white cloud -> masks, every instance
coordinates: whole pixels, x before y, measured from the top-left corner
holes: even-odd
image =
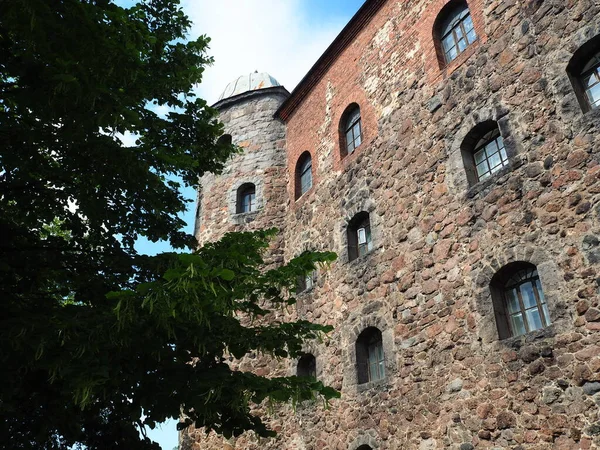
[[[199,95],[213,104],[227,84],[239,76],[256,71],[267,72],[291,91],[332,41],[346,23],[347,18],[338,18],[334,21],[317,24],[312,23],[307,3],[299,0],[183,0],[182,7],[193,23],[191,38],[204,34],[211,37],[209,54],[215,58],[215,64],[206,70],[203,81],[198,90]]]

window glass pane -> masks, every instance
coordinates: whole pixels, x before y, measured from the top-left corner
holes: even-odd
[[[459,53],[465,50],[467,46],[467,41],[466,43],[465,39],[460,39],[458,42]]]
[[[309,190],[312,186],[312,175],[310,170],[307,170],[309,171],[303,173],[301,177],[301,193],[303,194]]]
[[[478,164],[485,161],[485,153],[484,149],[477,151],[474,155],[475,163]]]
[[[244,199],[244,211],[246,212],[250,212],[251,210],[251,198],[250,194],[245,194]]]
[[[594,86],[586,91],[590,103],[593,107],[597,106],[600,102],[600,83],[599,83]]]
[[[383,379],[385,376],[385,365],[383,360],[382,359],[379,363],[379,379]]]
[[[513,336],[518,336],[526,333],[526,330],[523,322],[523,318],[521,314],[517,314],[510,317],[511,321],[511,329],[512,327]]]
[[[541,285],[540,280],[536,278],[535,283],[537,290],[537,292],[541,302],[544,303],[545,303],[545,299]]]
[[[479,165],[477,168],[478,174],[478,178],[480,181],[485,179],[490,176],[490,172],[487,169],[487,165],[484,163],[485,164],[480,167]]]
[[[470,15],[467,15],[463,21],[463,24],[465,31],[469,32],[469,31],[473,30],[474,27],[472,19]]]
[[[359,134],[357,134],[356,137],[354,144],[354,146],[355,148],[359,146],[360,146],[361,142],[361,135]]]
[[[520,311],[520,305],[518,299],[517,294],[515,289],[511,289],[506,291],[506,295],[507,307],[508,311],[512,314]]]
[[[310,274],[305,276],[305,285],[307,290],[312,288],[313,286],[313,273]]]
[[[471,44],[476,41],[477,37],[476,33],[474,29],[471,29],[467,34],[467,39],[469,44]]]
[[[537,307],[537,303],[534,294],[533,290],[533,286],[531,282],[527,282],[519,286],[524,307],[527,309],[534,307]]]
[[[442,42],[443,46],[445,52],[449,52],[454,46],[455,44],[454,39],[452,35],[450,35],[445,38],[444,38]]]
[[[353,132],[355,140],[355,145],[353,146],[357,147],[360,145],[361,141],[361,126],[360,121],[356,123],[353,128]]]
[[[349,145],[353,143],[354,138],[353,133],[351,128],[350,130],[346,132],[346,141]]]
[[[508,159],[506,152],[504,148],[503,147],[500,151],[500,154],[503,161],[503,164],[507,164],[506,163]]]
[[[367,242],[367,237],[365,228],[360,228],[357,230],[358,242],[359,244],[363,244]]]
[[[456,41],[463,39],[464,35],[463,36],[463,32],[460,26],[458,26],[454,29],[455,37]]]
[[[596,73],[595,72],[589,75],[590,76],[585,77],[583,83],[584,87],[590,87],[599,82],[598,77]]]
[[[527,321],[530,331],[541,329],[543,326],[539,312],[538,308],[536,306],[536,308],[528,310],[526,312]]]
[[[549,311],[547,305],[548,304],[543,304],[542,307],[543,315],[544,313],[544,318],[547,324],[550,325],[551,323]]]
[[[491,171],[498,170],[502,163],[499,153],[495,153],[488,160]]]
[[[458,53],[456,47],[452,47],[446,54],[448,61],[452,61],[453,60],[457,57]]]
[[[489,157],[491,156],[498,151],[498,146],[497,148],[496,140],[494,140],[486,144],[485,148],[487,156]]]

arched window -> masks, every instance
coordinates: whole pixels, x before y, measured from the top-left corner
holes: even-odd
[[[581,106],[584,112],[600,107],[600,34],[586,43],[577,50],[566,68]]]
[[[316,378],[316,358],[311,354],[305,354],[298,360],[297,369],[297,376],[308,377]]]
[[[469,183],[471,185],[486,179],[499,170],[508,164],[508,158],[503,139],[501,135],[497,122],[490,120],[477,125],[465,138],[461,146],[463,160]]]
[[[516,262],[505,266],[494,275],[490,285],[499,335],[500,339],[522,335],[546,327],[551,324],[550,315],[537,270],[534,264],[526,262]]]
[[[296,168],[296,199],[300,198],[306,192],[311,189],[312,185],[312,163],[311,156],[309,152],[304,152],[299,159]]]
[[[438,51],[438,57],[444,65],[451,62],[471,44],[477,39],[477,37],[467,3],[463,0],[456,0],[448,3],[441,11],[436,20],[434,27],[434,37]]]
[[[237,213],[245,213],[249,212],[256,211],[256,200],[255,196],[256,190],[255,185],[251,183],[245,183],[238,188],[237,193]]]
[[[355,450],[372,450],[372,446],[371,448],[370,446],[365,444],[366,445],[362,445]]]
[[[372,250],[372,240],[369,216],[368,212],[360,212],[350,221],[347,228],[348,250],[348,260],[351,261],[356,259]]]
[[[232,136],[229,134],[224,134],[220,136],[217,141],[217,144],[222,145],[231,145],[232,143]]]
[[[361,115],[359,106],[355,103],[352,103],[346,110],[342,116],[340,127],[341,140],[340,145],[342,157],[346,156],[354,152],[357,147],[361,145],[362,141],[362,134]]]
[[[381,331],[373,327],[368,327],[359,336],[356,342],[356,354],[358,382],[360,384],[385,378],[385,363]]]

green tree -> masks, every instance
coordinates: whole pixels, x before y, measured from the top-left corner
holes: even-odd
[[[264,321],[266,315],[295,301],[288,294],[297,276],[333,259],[330,253],[306,254],[283,267],[265,271],[263,257],[273,231],[233,235],[194,252],[194,238],[180,231],[183,224],[177,215],[186,208],[180,185],[194,186],[204,172],[219,172],[235,148],[216,142],[222,130],[213,110],[191,92],[210,60],[206,53],[208,38],[184,42],[190,23],[175,0],[147,0],[127,10],[107,0],[0,0],[0,425],[1,447],[15,449],[58,449],[84,446],[89,449],[150,449],[159,447],[138,434],[143,426],[178,417],[181,405],[190,423],[229,435],[251,430],[265,436],[272,434],[251,411],[252,402],[302,400],[318,393],[328,399],[337,394],[314,380],[290,378],[267,379],[231,370],[226,363],[229,356],[239,357],[251,351],[282,357],[298,355],[304,339],[316,337],[329,329],[305,322],[285,323]],[[140,235],[153,241],[164,239],[188,254],[138,255],[133,245]],[[118,137],[125,132],[138,136],[134,146],[125,146]],[[163,118],[150,109],[151,105],[168,106],[173,111]],[[239,317],[255,319],[245,327]]]

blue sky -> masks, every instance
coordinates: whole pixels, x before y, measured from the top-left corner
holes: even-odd
[[[209,54],[215,58],[215,64],[206,70],[203,82],[197,89],[198,94],[213,104],[227,84],[239,76],[255,71],[268,72],[291,91],[359,8],[365,0],[219,0],[180,0],[184,10],[193,22],[190,38],[205,34],[212,38]],[[172,450],[177,444],[177,434],[174,421],[163,425],[160,429],[150,431],[150,437],[159,443],[163,450]],[[192,233],[196,198],[194,189],[188,188],[183,193],[192,201],[183,217],[187,224],[186,231]],[[141,253],[153,254],[170,250],[167,243],[152,243],[142,240],[136,246]],[[134,0],[115,0],[117,4],[130,7]]]

